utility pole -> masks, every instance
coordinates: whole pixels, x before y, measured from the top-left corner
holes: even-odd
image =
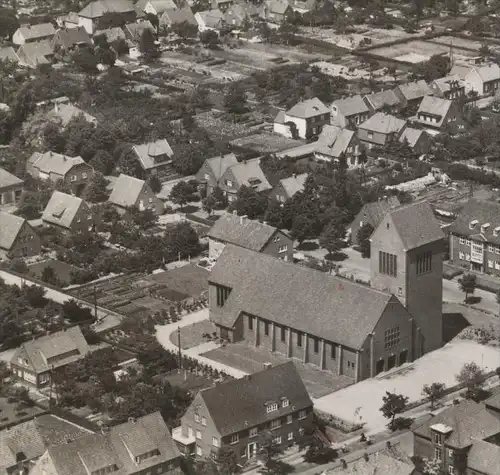
[[[177,330],[178,336],[178,357],[179,361],[178,362],[179,372],[183,371],[182,370],[182,359],[181,340],[181,335],[180,326],[178,326],[178,332]]]
[[[94,284],[94,313],[95,321],[96,323],[98,318],[97,303],[97,288],[95,282]]]

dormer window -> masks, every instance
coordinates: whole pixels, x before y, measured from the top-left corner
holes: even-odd
[[[471,229],[475,229],[473,228],[480,222],[477,220],[472,220],[469,224],[469,228]]]
[[[135,461],[136,463],[140,463],[153,457],[156,456],[160,455],[160,453],[158,449],[154,449],[154,450],[147,452],[139,456],[137,456],[135,457]]]
[[[284,408],[289,406],[289,400],[286,398],[285,397],[282,401],[282,407]]]
[[[278,404],[276,403],[268,403],[266,407],[266,412],[269,413],[273,412],[277,410],[278,410]]]

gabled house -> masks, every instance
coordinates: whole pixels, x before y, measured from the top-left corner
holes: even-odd
[[[365,203],[349,226],[350,230],[350,240],[353,245],[359,245],[358,233],[361,228],[366,225],[371,225],[374,230],[376,229],[388,211],[400,205],[399,199],[395,196],[389,196],[374,202]]]
[[[72,192],[78,197],[93,178],[94,172],[93,167],[88,164],[80,157],[70,157],[60,154],[52,152],[40,153],[36,152],[28,159],[26,171],[35,178],[45,180],[49,180],[55,183],[60,180],[71,186]]]
[[[456,101],[430,96],[426,96],[422,101],[417,112],[417,115],[411,119],[414,122],[422,125],[427,129],[434,131],[442,131],[448,127],[454,133],[459,132],[465,128],[465,126],[461,116],[459,107]]]
[[[42,64],[49,64],[54,55],[54,51],[49,40],[43,40],[39,42],[32,42],[26,43],[20,46],[17,52],[17,55],[19,59],[19,64],[26,67],[35,68]]]
[[[288,0],[265,0],[262,7],[262,11],[261,15],[264,20],[272,23],[279,24],[285,21],[286,17],[294,12]]]
[[[359,124],[367,120],[370,116],[371,112],[368,106],[360,95],[353,96],[337,100],[332,103],[331,110],[331,124],[344,128],[356,129]]]
[[[202,32],[210,30],[217,32],[223,27],[223,13],[217,9],[212,10],[196,12],[194,16],[198,25],[198,31]]]
[[[77,12],[69,12],[68,14],[60,16],[56,18],[56,22],[60,29],[61,28],[65,28],[69,29],[78,27],[79,25],[79,17]]]
[[[171,10],[178,9],[176,3],[172,0],[140,0],[134,5],[138,8],[147,14],[155,15],[159,17],[166,11]]]
[[[73,28],[60,29],[54,36],[51,41],[51,45],[54,50],[59,49],[63,51],[71,51],[77,48],[90,45],[93,43],[89,35],[83,26],[78,26]]]
[[[436,79],[432,82],[430,86],[433,91],[433,95],[440,98],[451,100],[455,99],[459,99],[465,96],[465,83],[459,76],[455,75],[450,75],[445,77]]]
[[[63,128],[67,126],[71,120],[80,116],[83,116],[86,121],[93,124],[97,124],[97,119],[93,116],[87,113],[81,109],[69,103],[64,103],[54,102],[54,106],[53,113],[60,121]]]
[[[173,438],[185,454],[193,453],[199,457],[211,457],[217,460],[219,452],[222,448],[231,448],[243,464],[256,459],[259,449],[259,435],[272,431],[274,444],[283,448],[291,446],[300,440],[312,426],[313,404],[293,361],[263,370],[245,377],[214,386],[199,392],[181,419],[181,426],[173,429]]]
[[[450,262],[473,271],[500,276],[500,204],[496,202],[471,199],[464,206],[458,214],[457,218],[449,228]]]
[[[241,4],[238,3],[227,6],[229,7],[224,10],[224,23],[228,26],[238,28],[242,26],[246,20],[250,21],[250,16],[248,12],[248,8]]]
[[[284,203],[293,197],[296,193],[304,191],[305,184],[308,176],[307,172],[302,174],[295,174],[290,177],[285,178],[280,180],[273,190],[271,196],[281,203]]]
[[[152,474],[181,475],[181,456],[166,424],[159,412],[154,413],[138,418],[130,418],[128,422],[110,427],[103,426],[101,432],[78,438],[70,443],[50,447],[38,461],[33,469],[33,475],[100,475],[114,473],[121,475],[141,475]]]
[[[157,34],[155,29],[149,20],[144,20],[139,22],[131,23],[126,24],[123,28],[125,35],[127,39],[133,42],[139,42],[144,31],[147,30],[151,31],[153,34]]]
[[[364,101],[372,113],[381,111],[391,113],[396,113],[402,108],[402,104],[400,99],[396,93],[392,90],[388,89],[362,97]]]
[[[56,30],[52,24],[53,23],[41,23],[43,24],[29,25],[24,25],[18,28],[15,32],[12,37],[12,42],[17,45],[24,45],[25,43],[42,41],[43,40],[49,40],[56,34]]]
[[[24,181],[0,167],[0,207],[10,206],[14,206],[18,204],[21,198],[22,192],[23,191]]]
[[[403,131],[399,138],[400,143],[406,142],[410,147],[415,154],[421,155],[429,152],[431,144],[429,134],[424,130],[410,127],[406,127]]]
[[[400,140],[399,138],[406,126],[406,121],[389,114],[378,112],[363,123],[358,126],[357,134],[359,139],[369,148],[376,146],[382,147],[392,141]]]
[[[164,11],[159,20],[160,26],[171,26],[176,24],[180,24],[185,22],[190,25],[198,26],[195,16],[192,11],[190,7],[187,5],[179,9],[171,9]]]
[[[446,409],[412,430],[415,456],[437,460],[443,473],[451,474],[496,475],[500,464],[500,392],[496,392],[493,396],[483,402],[477,403],[471,400],[465,400]]]
[[[41,457],[48,448],[70,443],[79,438],[93,433],[93,432],[74,423],[52,414],[42,414],[29,421],[23,422],[11,427],[7,430],[0,431],[0,454],[2,454],[0,461],[0,473],[5,474],[23,473],[23,466],[32,465]]]
[[[119,24],[100,25],[101,19],[107,14],[113,14],[120,23],[123,24],[135,21],[137,17],[135,8],[132,2],[128,0],[96,0],[89,3],[78,13],[79,19],[79,26],[83,26],[86,30],[88,34],[92,35],[95,31],[103,28],[107,28],[115,26],[122,26]]]
[[[162,214],[164,210],[163,204],[159,198],[155,195],[146,181],[123,174],[121,174],[115,181],[111,194],[108,201],[116,207],[117,211],[121,214],[125,214],[129,208],[135,208],[141,211],[148,209],[158,215]]]
[[[8,60],[17,63],[19,62],[19,58],[15,50],[10,46],[6,46],[4,47],[0,47],[0,60]]]
[[[78,325],[73,327],[23,343],[16,350],[10,362],[11,369],[14,376],[25,382],[29,383],[39,388],[50,384],[52,371],[84,358],[89,353],[90,349]]]
[[[162,139],[151,142],[133,146],[132,150],[135,154],[144,173],[146,176],[154,175],[161,176],[172,174],[172,163],[173,151],[166,139]]]
[[[302,101],[298,103],[290,109],[286,111],[280,111],[277,115],[274,122],[274,132],[275,132],[290,138],[297,138],[308,139],[321,133],[323,126],[330,123],[330,109],[323,104],[317,97],[309,100]]]
[[[27,220],[21,217],[8,213],[0,211],[0,248],[14,258],[27,257],[37,255],[41,253],[41,240],[37,233]]]
[[[111,27],[113,28],[108,28],[103,30],[99,30],[95,31],[94,36],[93,34],[94,42],[97,36],[104,35],[110,44],[118,40],[126,40],[126,37],[124,32],[122,28],[118,27]]]
[[[291,3],[292,9],[297,12],[303,14],[309,12],[317,7],[319,3],[318,0],[293,0]]]
[[[500,82],[500,68],[498,64],[494,63],[490,63],[488,64],[476,65],[468,67],[458,65],[452,68],[450,75],[457,75],[465,84],[465,92],[475,91],[479,96],[486,95],[496,95]]]
[[[226,196],[229,202],[236,200],[238,191],[243,185],[251,188],[258,192],[265,192],[272,189],[272,188],[260,166],[260,158],[249,160],[245,160],[227,168],[219,181],[219,186]]]
[[[393,90],[396,95],[400,100],[401,106],[404,108],[411,108],[409,109],[417,108],[424,97],[428,95],[433,95],[433,91],[431,87],[423,80],[417,81],[399,85]]]
[[[363,146],[361,142],[354,131],[336,126],[330,125],[325,125],[316,143],[314,157],[319,160],[333,162],[338,162],[341,157],[344,157],[349,168],[353,168],[359,165],[358,160],[362,150]]]
[[[202,184],[204,185],[207,196],[212,194],[213,190],[220,185],[220,180],[228,168],[239,163],[234,153],[230,153],[228,154],[214,157],[205,160],[202,166],[196,175],[196,179]]]
[[[255,251],[264,253],[286,261],[293,261],[293,240],[286,234],[282,231],[274,227],[256,220],[250,220],[245,216],[238,216],[234,214],[220,217],[213,225],[207,233],[209,241],[209,257],[214,260],[218,258],[227,244],[231,244]]]
[[[64,233],[69,234],[87,234],[95,231],[96,222],[92,211],[88,204],[80,198],[57,191],[54,191],[42,215],[42,220],[44,224],[56,227]]]

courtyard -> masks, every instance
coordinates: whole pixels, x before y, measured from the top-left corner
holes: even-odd
[[[422,399],[422,386],[436,382],[443,382],[448,388],[456,384],[455,375],[459,373],[464,364],[474,361],[486,372],[491,371],[498,367],[500,363],[500,356],[498,348],[481,345],[476,342],[456,339],[440,349],[425,355],[421,358],[388,374],[384,373],[375,378],[362,381],[355,385],[314,400],[316,409],[352,422],[365,423],[365,431],[371,431],[384,428],[387,422],[380,411],[382,404],[382,398],[387,391],[393,392],[407,396],[410,403]]]
[[[277,365],[287,362],[289,359],[282,355],[275,353],[273,354],[264,349],[252,347],[244,343],[234,343],[226,346],[214,349],[202,354],[206,358],[213,360],[238,369],[247,373],[253,373],[265,369],[266,364]],[[292,359],[295,365],[304,382],[311,397],[318,398],[339,390],[354,383],[353,379],[345,376],[337,376],[326,371],[322,371],[311,365],[305,364],[297,359]]]

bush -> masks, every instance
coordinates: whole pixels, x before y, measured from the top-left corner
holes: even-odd
[[[308,449],[304,457],[304,461],[310,463],[321,464],[325,464],[333,461],[337,459],[338,455],[337,451],[330,447],[323,447],[316,444],[312,444]]]
[[[393,431],[400,430],[405,430],[410,428],[414,420],[413,418],[407,417],[396,417],[394,421],[393,427]]]

